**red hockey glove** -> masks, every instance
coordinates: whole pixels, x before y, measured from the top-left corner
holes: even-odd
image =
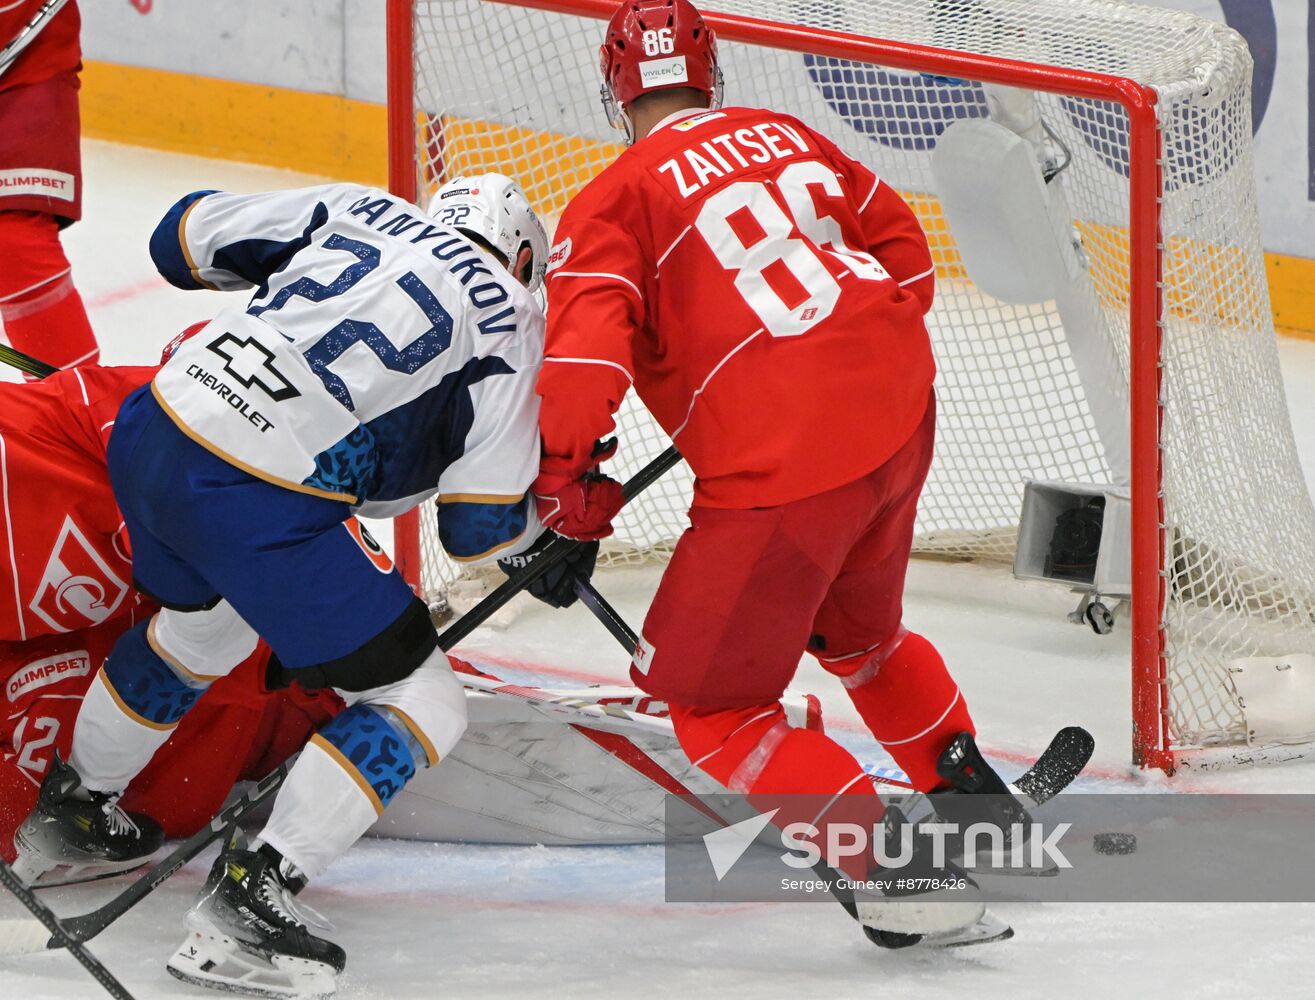
[[[160,365],[166,364],[184,342],[190,339],[212,322],[207,320],[195,323],[185,329],[171,340],[163,349],[160,360]]]
[[[621,484],[607,476],[592,474],[570,482],[551,492],[534,494],[540,520],[548,529],[573,539],[586,541],[599,540],[612,534],[611,521],[624,504]]]

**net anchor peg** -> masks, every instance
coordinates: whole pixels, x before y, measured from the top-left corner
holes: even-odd
[[[1112,605],[1108,605],[1099,593],[1092,591],[1084,591],[1078,606],[1074,611],[1069,613],[1067,617],[1070,622],[1077,625],[1088,624],[1097,635],[1107,635],[1112,632],[1117,618],[1126,610],[1128,602],[1125,598],[1116,598]]]

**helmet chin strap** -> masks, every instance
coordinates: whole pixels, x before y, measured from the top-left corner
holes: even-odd
[[[625,143],[627,147],[632,146],[636,140],[634,125],[629,114],[614,95],[608,83],[605,79],[600,88],[600,95],[609,123],[612,127],[625,132]]]

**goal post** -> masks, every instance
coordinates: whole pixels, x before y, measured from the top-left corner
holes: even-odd
[[[1315,653],[1315,567],[1315,522],[1287,420],[1260,249],[1250,138],[1250,59],[1243,40],[1228,29],[1188,14],[1102,0],[710,0],[703,14],[718,34],[727,76],[727,103],[766,106],[804,118],[901,190],[923,220],[937,265],[938,301],[928,321],[941,371],[937,461],[923,498],[915,552],[1013,561],[1021,506],[1029,482],[1127,483],[1133,760],[1172,772],[1178,750],[1249,744],[1255,737],[1230,676],[1240,657]],[[550,226],[573,194],[619,152],[597,106],[596,48],[617,0],[388,0],[390,179],[394,193],[420,202],[443,179],[464,171],[497,169],[517,177]],[[1126,409],[1127,469],[1102,452],[1097,387],[1083,373],[1075,324],[1052,292],[1009,302],[985,289],[952,223],[949,193],[936,190],[936,147],[961,121],[1008,122],[1001,99],[1030,93],[1044,137],[1026,140],[1059,160],[1046,166],[1044,199],[1062,220],[1059,256],[1096,311],[1111,356]],[[633,512],[620,530],[631,551],[668,551],[680,529],[688,496]],[[434,591],[433,530],[422,515],[398,525],[398,562],[413,584]],[[666,443],[643,413],[624,415],[622,445],[638,465]]]

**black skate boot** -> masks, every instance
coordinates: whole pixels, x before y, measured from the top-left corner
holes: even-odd
[[[276,851],[266,845],[253,852],[231,846],[219,855],[196,902],[186,917],[188,936],[166,965],[175,978],[200,986],[263,997],[329,997],[336,991],[336,977],[345,967],[346,954],[340,947],[309,932],[303,913],[322,924],[317,914],[297,904],[292,898],[306,883]]]
[[[56,753],[40,789],[37,804],[13,835],[17,858],[13,869],[25,882],[45,887],[106,877],[140,867],[162,845],[164,838],[160,825],[145,815],[127,813],[117,805],[119,796],[82,789],[80,775]]]
[[[855,914],[868,940],[882,948],[899,949],[920,945],[926,947],[954,947],[1008,939],[1013,933],[1009,926],[987,912],[975,882],[957,864],[945,857],[938,866],[930,835],[919,832],[897,805],[888,805],[883,819],[888,857],[909,857],[906,863],[894,869],[878,869],[869,878],[881,888],[854,891]],[[906,855],[901,846],[907,842],[912,852]]]
[[[955,737],[942,753],[936,769],[951,788],[930,794],[929,800],[938,815],[947,822],[956,824],[961,832],[982,824],[1000,830],[994,844],[987,844],[984,838],[978,838],[970,855],[965,852],[965,845],[950,838],[951,856],[960,861],[970,860],[969,870],[997,875],[1054,874],[1043,870],[1014,867],[1006,863],[1008,852],[1025,841],[1031,828],[1031,817],[1024,803],[995,771],[979,750],[971,734],[964,732]]]

